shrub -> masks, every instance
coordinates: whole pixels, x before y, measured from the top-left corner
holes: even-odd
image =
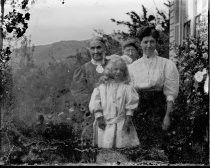
[[[180,73],[180,86],[179,95],[175,103],[175,108],[173,114],[173,127],[171,131],[171,143],[169,147],[171,152],[171,159],[174,162],[208,163],[208,121],[209,116],[208,112],[209,108],[208,106],[209,102],[208,89],[208,80],[209,76],[208,59],[207,52],[208,54],[208,44],[204,41],[199,38],[191,38],[186,40],[182,46],[176,48],[176,52],[171,59],[176,62],[178,69]]]

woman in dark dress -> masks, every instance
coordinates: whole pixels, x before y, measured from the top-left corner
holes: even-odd
[[[105,55],[106,53],[106,48],[105,43],[101,37],[94,37],[90,42],[89,46],[89,50],[92,58],[91,61],[88,62],[84,64],[80,67],[75,70],[72,81],[71,86],[71,92],[77,104],[81,104],[88,107],[91,95],[95,86],[103,72],[103,69],[106,63]]]

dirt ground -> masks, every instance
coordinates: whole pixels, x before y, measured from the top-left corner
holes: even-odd
[[[56,164],[35,164],[32,166],[204,166],[204,164],[192,164],[188,163],[182,164],[183,163],[178,164],[174,164],[164,163],[156,161],[141,161],[143,162],[135,163],[130,163],[132,162],[126,163],[106,163],[102,164],[101,162],[101,164],[93,163],[75,163],[77,164],[72,163],[64,164],[60,163]],[[25,165],[17,165],[20,166],[30,166],[27,164],[23,164]],[[4,165],[1,161],[0,164],[0,165]]]

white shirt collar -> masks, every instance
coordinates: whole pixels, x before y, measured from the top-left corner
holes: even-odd
[[[143,58],[146,58],[148,61],[148,59],[152,59],[152,60],[158,56],[158,53],[157,50],[154,51],[154,55],[150,57],[147,56],[149,55],[143,54]]]
[[[157,55],[155,53],[153,56],[149,57],[145,54],[143,54],[143,58],[146,59],[153,59],[157,57]]]

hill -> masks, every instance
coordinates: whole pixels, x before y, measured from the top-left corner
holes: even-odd
[[[71,58],[76,54],[77,50],[84,48],[86,48],[88,45],[88,40],[82,41],[70,40],[72,41],[62,41],[46,45],[39,45],[34,47],[33,56],[33,57],[35,64],[39,65],[44,63],[45,64],[46,64],[54,60],[59,61]],[[12,66],[15,67],[19,64],[21,58],[22,52],[20,49],[18,49],[14,51],[11,56],[12,58]]]

